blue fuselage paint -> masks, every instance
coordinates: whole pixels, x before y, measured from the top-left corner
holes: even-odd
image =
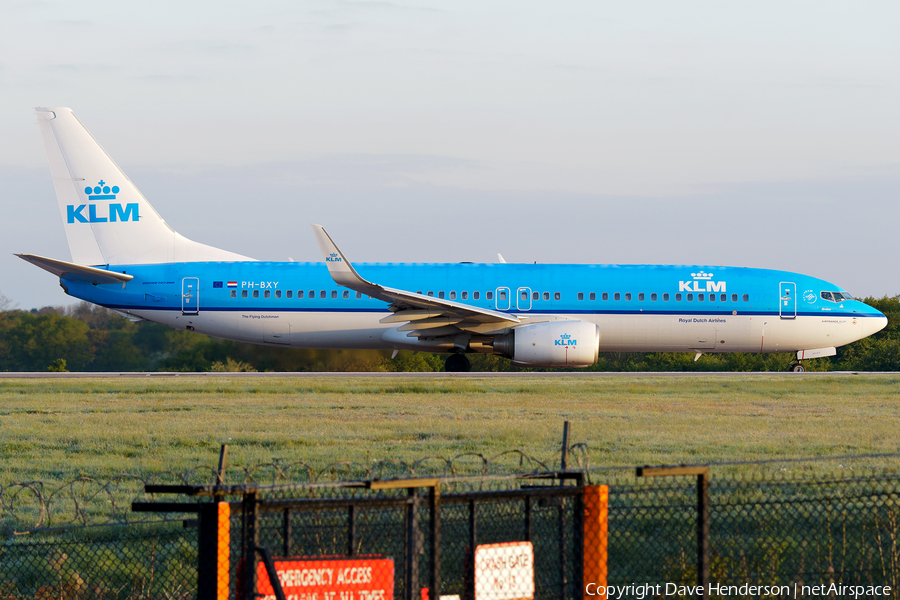
[[[817,278],[791,272],[750,268],[640,265],[589,265],[362,263],[356,267],[363,277],[390,287],[428,294],[502,312],[576,315],[675,315],[706,318],[719,315],[829,316],[884,317],[879,311],[857,300],[830,301],[822,298],[821,292],[844,292],[843,288]],[[334,284],[324,263],[238,262],[232,263],[176,263],[152,265],[122,265],[108,268],[135,276],[128,284],[93,285],[72,281],[66,283],[69,294],[112,309],[182,311],[182,279],[195,276],[199,285],[199,311],[280,312],[389,312],[386,304]]]

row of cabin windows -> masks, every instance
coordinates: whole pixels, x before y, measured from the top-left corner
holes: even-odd
[[[498,300],[507,300],[507,292],[500,290],[498,294]],[[325,300],[329,295],[327,291],[320,289],[318,297]],[[719,302],[728,302],[728,294],[721,293],[718,298]],[[263,298],[272,298],[273,290],[263,290]],[[350,291],[342,290],[340,297],[344,299],[350,299]],[[697,301],[706,301],[706,293],[697,293]],[[299,299],[305,298],[305,290],[298,290],[295,295]],[[339,294],[338,290],[330,290],[330,298],[337,299]],[[716,302],[716,294],[711,292],[708,296],[708,302]],[[670,298],[670,293],[662,293],[662,302],[668,302]],[[541,292],[532,292],[532,299],[537,300],[541,299]],[[618,301],[622,300],[622,293],[613,293],[613,300]],[[293,298],[293,290],[286,290],[284,294],[287,299]],[[472,293],[472,300],[480,300],[480,292],[476,291]],[[658,293],[650,293],[650,301],[654,302],[658,300]],[[493,300],[493,291],[489,291],[485,293],[486,300]],[[260,298],[260,290],[252,290],[252,298]],[[274,290],[274,298],[282,298],[282,290]],[[632,301],[632,293],[624,293],[624,301]],[[308,293],[308,298],[312,299],[316,297],[316,291],[311,289]],[[528,300],[528,291],[521,291],[521,300]],[[596,292],[589,292],[589,301],[596,301]],[[464,291],[459,294],[462,300],[468,300],[468,292]],[[603,292],[600,297],[604,301],[609,301],[609,293]],[[454,301],[457,297],[456,291],[451,291],[448,298]],[[686,301],[694,301],[694,294],[689,292],[686,296]],[[679,303],[683,298],[681,293],[676,293],[674,300]],[[561,300],[561,292],[553,292],[554,300]],[[645,302],[645,293],[638,293],[638,301]],[[543,292],[543,300],[548,301],[550,297],[550,292]],[[584,301],[584,292],[578,292],[577,297],[579,301]],[[248,290],[241,290],[241,298],[248,298]],[[731,302],[738,302],[738,294],[731,294]],[[749,302],[749,294],[743,294],[741,298],[743,302]],[[439,291],[437,298],[445,299],[445,291]],[[237,290],[231,290],[230,295],[233,299],[237,297]],[[355,297],[359,300],[362,296],[361,292],[356,292]],[[427,296],[434,297],[434,291],[428,291]]]
[[[262,295],[265,299],[273,296],[276,298],[282,298],[282,290],[264,290]],[[346,299],[350,299],[350,293],[347,289],[340,293],[341,298]],[[283,295],[290,300],[294,294],[293,290],[286,290]],[[319,293],[319,298],[324,299],[328,298],[328,292],[322,289]],[[330,297],[334,299],[338,298],[339,290],[330,290]],[[296,295],[297,298],[305,298],[305,290],[297,290]],[[260,298],[260,290],[252,290],[252,298]],[[316,290],[310,290],[307,296],[311,299],[316,297]],[[248,290],[241,290],[241,298],[248,298]],[[237,298],[237,290],[231,290],[230,297]],[[356,292],[354,296],[358,299],[362,297],[362,292]]]
[[[728,302],[728,294],[723,293],[718,296],[718,302]],[[706,300],[706,294],[702,293],[697,293],[697,301],[701,302]],[[717,299],[715,293],[710,293],[708,296],[708,302],[715,302]],[[674,296],[674,300],[678,302],[683,301],[683,295],[677,292]],[[662,301],[667,302],[670,300],[670,293],[662,293]],[[650,293],[650,301],[654,302],[658,300],[658,293]],[[632,293],[624,293],[624,301],[632,301]],[[739,294],[731,294],[731,302],[739,302]],[[613,300],[618,301],[622,299],[622,294],[618,293],[613,293]],[[686,294],[686,301],[694,301],[694,293],[690,293]],[[601,296],[602,301],[609,301],[609,294],[604,292]],[[749,294],[743,294],[740,301],[749,302]],[[577,294],[578,301],[583,301],[585,296],[582,291]],[[592,292],[589,295],[589,301],[596,301],[596,293]],[[645,293],[638,293],[638,301],[645,301]]]

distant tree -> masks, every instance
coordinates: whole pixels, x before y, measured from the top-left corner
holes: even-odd
[[[64,358],[70,369],[80,371],[88,367],[92,360],[91,347],[87,335],[88,329],[87,325],[77,320],[65,317],[55,312],[48,312],[40,316],[20,311],[14,311],[0,335],[0,344],[3,348],[0,352],[0,370],[13,371],[45,371],[49,365],[58,359]]]

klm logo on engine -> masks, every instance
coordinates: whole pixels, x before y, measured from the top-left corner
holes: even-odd
[[[726,292],[726,282],[722,281],[718,282],[712,281],[713,274],[702,271],[696,273],[690,273],[693,279],[689,281],[679,281],[679,292]]]
[[[139,203],[130,203],[123,205],[119,203],[110,203],[105,207],[101,204],[95,204],[67,205],[67,223],[71,224],[78,223],[94,223],[139,221]],[[89,201],[104,200],[115,200],[120,190],[119,186],[110,186],[101,179],[95,187],[88,186],[83,189]]]
[[[567,334],[562,334],[559,339],[555,340],[555,346],[577,346],[577,340],[571,338],[571,335]]]

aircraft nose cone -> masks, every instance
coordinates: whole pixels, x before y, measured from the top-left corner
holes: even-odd
[[[881,315],[880,317],[864,318],[865,331],[867,336],[871,335],[880,331],[886,327],[888,323],[887,317]]]

